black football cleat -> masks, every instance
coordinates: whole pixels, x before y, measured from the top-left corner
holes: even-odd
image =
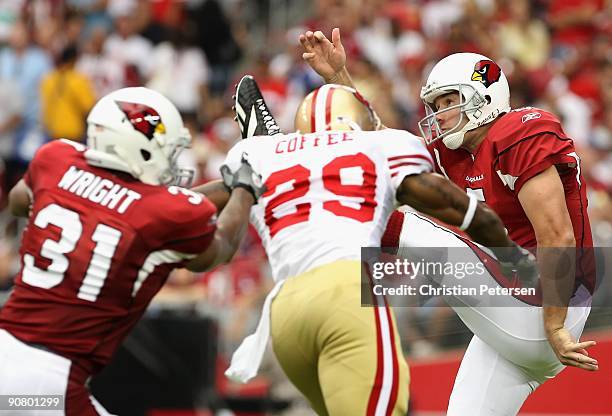
[[[236,114],[235,118],[238,122],[243,139],[255,136],[273,135],[281,133],[280,129],[276,121],[270,112],[268,107],[254,78],[249,75],[245,75],[237,85],[234,97],[234,106],[232,107]]]

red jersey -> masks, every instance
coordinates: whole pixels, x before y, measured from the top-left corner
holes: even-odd
[[[557,166],[565,191],[567,206],[572,223],[577,247],[592,247],[593,243],[587,208],[586,187],[581,175],[580,159],[576,153],[573,142],[563,131],[560,122],[552,113],[536,108],[528,107],[514,110],[498,118],[474,154],[462,149],[453,150],[447,149],[441,140],[436,141],[429,146],[438,171],[469,193],[476,195],[480,201],[484,201],[499,215],[508,231],[510,238],[525,248],[537,248],[537,242],[534,230],[522,207],[518,198],[518,193],[526,181],[553,165]],[[577,279],[583,281],[592,292],[595,273],[589,273],[580,265],[577,274]]]
[[[32,192],[33,201],[29,221],[21,242],[22,269],[16,279],[14,291],[0,312],[0,326],[25,342],[42,345],[82,366],[88,371],[95,371],[107,364],[117,347],[144,312],[150,301],[164,283],[170,271],[185,264],[208,247],[214,234],[216,207],[202,196],[182,188],[147,185],[125,174],[91,166],[85,161],[82,144],[54,141],[40,148],[28,168],[24,180]]]

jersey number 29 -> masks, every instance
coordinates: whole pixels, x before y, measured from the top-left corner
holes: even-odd
[[[348,155],[337,157],[322,168],[322,178],[324,188],[336,195],[345,197],[362,198],[358,208],[353,208],[342,204],[337,200],[329,200],[323,203],[323,209],[338,216],[350,218],[360,222],[368,222],[373,219],[375,210],[377,204],[375,199],[377,175],[374,162],[367,156],[361,152],[354,155]],[[266,182],[267,191],[262,196],[267,197],[275,194],[278,186],[292,182],[292,189],[280,193],[267,201],[265,208],[265,223],[269,228],[271,238],[282,229],[295,224],[308,221],[312,205],[310,202],[294,203],[295,212],[277,218],[272,211],[282,204],[288,203],[306,195],[309,191],[311,171],[307,168],[299,164],[270,174]],[[363,181],[361,185],[342,184],[341,175],[341,170],[349,168],[362,168]]]

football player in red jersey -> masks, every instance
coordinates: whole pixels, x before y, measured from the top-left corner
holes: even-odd
[[[469,53],[458,53],[444,58],[434,66],[421,93],[428,114],[419,124],[440,173],[488,204],[501,216],[511,238],[524,247],[537,249],[544,306],[538,309],[540,331],[558,365],[546,361],[547,368],[536,375],[525,370],[526,362],[500,352],[503,348],[493,348],[479,338],[478,328],[472,328],[476,334],[464,358],[450,402],[448,414],[515,414],[529,394],[546,379],[555,376],[566,364],[594,372],[599,365],[585,350],[595,342],[577,342],[590,308],[590,296],[596,287],[591,234],[587,211],[586,189],[580,173],[580,159],[576,153],[572,140],[565,135],[558,119],[550,113],[536,108],[510,109],[508,83],[500,67],[486,56]],[[338,29],[333,29],[331,42],[320,32],[307,32],[299,38],[305,49],[304,58],[327,82],[353,85],[345,66],[346,58]],[[507,366],[500,365],[499,372],[507,371],[508,376],[491,376],[491,360],[507,360]],[[486,390],[505,395],[506,399],[483,399],[481,392]],[[556,272],[561,260],[572,262],[564,265],[569,275],[561,279]],[[581,308],[567,308],[569,300],[579,296]],[[515,319],[517,325],[531,326],[530,322]],[[516,309],[505,314],[523,313]],[[580,310],[581,316],[569,316]],[[497,382],[499,389],[491,388]]]
[[[215,206],[201,194],[170,184],[189,175],[175,167],[176,157],[191,140],[179,113],[171,102],[155,91],[139,87],[118,90],[102,98],[88,116],[88,146],[64,140],[53,141],[39,149],[23,178],[10,193],[10,208],[15,215],[30,216],[21,244],[22,268],[15,281],[15,288],[0,312],[0,394],[57,394],[65,397],[65,410],[61,414],[81,416],[109,414],[88,394],[86,379],[106,365],[121,342],[143,314],[150,301],[164,283],[170,271],[178,266],[199,271],[230,260],[246,230],[250,208],[261,192],[253,182],[254,173],[245,160],[234,173],[225,171],[229,188],[243,187],[233,192],[217,221]]]

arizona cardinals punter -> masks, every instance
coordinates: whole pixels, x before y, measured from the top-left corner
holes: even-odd
[[[592,341],[578,342],[590,310],[591,296],[595,288],[595,271],[591,233],[587,211],[586,188],[581,175],[580,162],[572,141],[563,131],[558,119],[552,114],[537,108],[510,109],[508,83],[500,67],[488,57],[470,53],[457,53],[444,58],[434,66],[421,92],[427,115],[419,124],[438,171],[473,196],[488,203],[502,218],[510,236],[520,244],[538,253],[543,300],[543,307],[526,305],[486,316],[461,316],[475,334],[462,362],[449,403],[448,415],[465,415],[516,414],[525,400],[540,384],[556,375],[568,364],[593,372],[599,368],[597,360],[589,356],[586,349],[596,343]],[[326,81],[352,85],[345,63],[346,57],[340,38],[340,30],[335,28],[330,42],[321,32],[307,32],[299,37],[305,50],[304,58]],[[401,230],[400,244],[417,244],[410,234],[411,214],[405,214],[406,225],[399,222]]]

